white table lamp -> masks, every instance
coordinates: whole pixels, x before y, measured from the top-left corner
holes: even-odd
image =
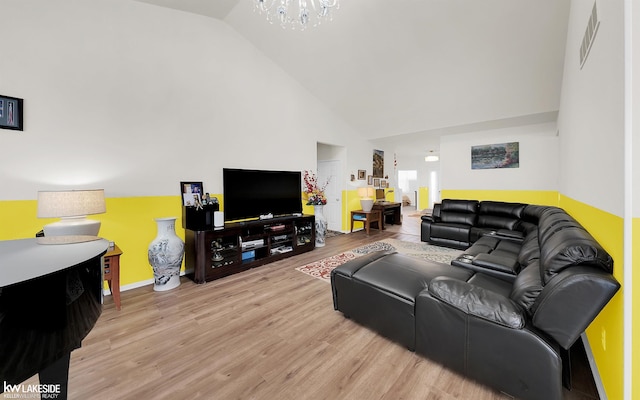
[[[374,202],[374,198],[375,192],[374,188],[370,187],[359,187],[358,190],[358,195],[362,198],[360,199],[362,210],[365,212],[370,212],[373,206]]]
[[[97,220],[86,219],[86,215],[105,213],[106,209],[104,193],[103,189],[95,190],[40,191],[38,192],[37,215],[38,218],[61,218],[61,220],[44,226],[44,237],[65,236],[88,236],[97,237],[100,228],[101,222]]]

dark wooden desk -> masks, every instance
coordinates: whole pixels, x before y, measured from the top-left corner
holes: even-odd
[[[107,282],[115,304],[118,311],[121,310],[120,291],[120,270],[119,259],[122,252],[116,244],[114,248],[110,249],[104,256],[104,278]]]
[[[380,210],[382,215],[382,229],[384,229],[385,220],[389,217],[389,223],[394,224],[402,224],[402,218],[401,211],[402,203],[390,202],[384,201],[374,202],[373,210]]]

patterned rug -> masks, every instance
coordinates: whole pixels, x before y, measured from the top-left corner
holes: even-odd
[[[325,281],[330,283],[330,274],[332,270],[338,266],[363,255],[376,251],[396,251],[401,254],[421,259],[445,263],[449,264],[452,260],[462,253],[462,251],[422,243],[407,242],[394,239],[387,239],[383,241],[374,242],[352,250],[332,256],[326,258],[295,269],[299,271],[311,276]]]

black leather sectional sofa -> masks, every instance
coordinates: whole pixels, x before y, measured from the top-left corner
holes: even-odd
[[[423,239],[460,248],[467,242],[465,253],[450,265],[420,260],[395,253],[377,252],[360,257],[334,269],[331,276],[334,307],[348,317],[427,357],[480,382],[521,399],[562,399],[562,385],[569,386],[568,350],[619,289],[620,285],[612,275],[613,259],[579,223],[560,208],[509,203],[457,201],[443,201],[439,216],[423,222]],[[455,209],[459,215],[446,214]]]

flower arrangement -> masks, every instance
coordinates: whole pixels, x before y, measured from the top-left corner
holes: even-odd
[[[327,202],[324,192],[326,188],[329,183],[329,178],[322,186],[318,186],[318,180],[316,175],[310,171],[306,170],[304,172],[304,189],[305,197],[307,201],[306,205],[325,205]]]

